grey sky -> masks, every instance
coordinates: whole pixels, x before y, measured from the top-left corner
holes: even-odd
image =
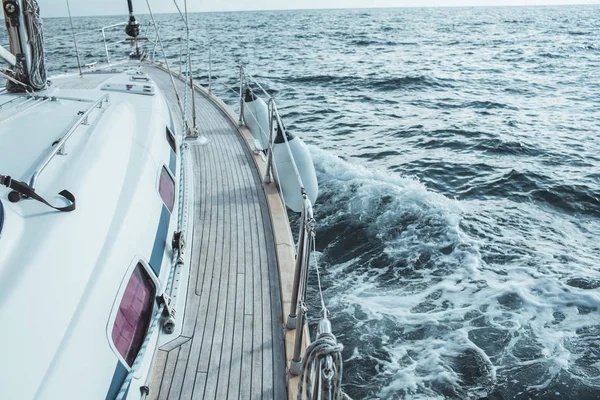
[[[438,6],[472,6],[525,5],[576,4],[600,4],[600,0],[305,0],[300,2],[291,0],[225,0],[217,1],[195,0],[188,0],[188,7],[191,12],[204,11],[270,10],[283,9],[349,8],[401,7]],[[127,13],[127,0],[70,0],[72,15],[110,15]],[[67,16],[66,0],[38,0],[44,17]],[[153,11],[157,13],[176,12],[172,0],[150,0]],[[135,10],[140,14],[147,13],[146,0],[133,0]],[[179,4],[183,6],[183,0],[178,0]]]

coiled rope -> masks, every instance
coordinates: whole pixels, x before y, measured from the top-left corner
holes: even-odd
[[[334,400],[342,400],[346,398],[341,389],[343,370],[343,361],[341,353],[343,349],[343,345],[339,343],[333,334],[329,333],[323,333],[318,335],[317,339],[309,345],[304,354],[302,368],[298,386],[298,400],[312,400],[313,396],[312,385],[313,387],[312,377],[315,375],[322,377],[322,392],[324,395],[323,399]],[[331,370],[321,370],[321,363],[329,355],[332,359]]]
[[[319,332],[317,336],[316,340],[310,344],[306,350],[302,360],[302,366],[298,384],[298,391],[297,400],[312,400],[315,393],[313,389],[313,377],[318,377],[321,381],[321,399],[334,400],[345,400],[350,398],[342,392],[343,362],[342,353],[344,346],[338,342],[334,334],[327,332]],[[316,236],[313,232],[310,239],[312,248],[313,263],[317,277],[318,289],[320,297],[322,321],[327,320],[329,316],[329,312],[326,308],[322,289],[320,271],[317,257],[316,256]],[[324,366],[327,357],[331,357],[331,365],[328,367]]]
[[[25,5],[25,10],[23,14],[24,20],[28,35],[28,42],[22,45],[31,46],[31,57],[29,71],[26,63],[17,63],[13,70],[3,72],[1,75],[7,78],[7,91],[13,93],[27,92],[41,90],[46,87],[46,73],[44,55],[44,37],[42,20],[40,17],[38,3],[34,0],[26,0]]]
[[[31,87],[35,90],[40,90],[46,87],[46,72],[44,54],[44,36],[42,20],[40,17],[40,11],[37,1],[33,0],[27,0],[26,17],[31,37],[29,37],[29,41],[32,47],[32,52],[31,69],[29,72],[29,81]]]

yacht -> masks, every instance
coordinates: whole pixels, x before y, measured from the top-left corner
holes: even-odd
[[[314,257],[314,222],[312,207],[317,198],[318,185],[312,161],[304,143],[285,128],[274,99],[241,67],[231,74],[239,74],[238,113],[214,95],[211,85],[204,87],[193,82],[187,11],[181,13],[185,66],[181,73],[171,70],[150,4],[149,11],[156,38],[141,37],[131,0],[128,0],[129,20],[115,26],[125,28],[124,38],[135,50],[116,62],[106,47],[106,63],[81,65],[73,73],[46,77],[42,23],[36,0],[2,0],[10,48],[0,48],[6,87],[0,91],[0,318],[3,322],[0,379],[0,399],[341,399],[342,346],[333,335],[325,304],[316,314],[312,341],[306,319],[306,290],[309,274],[319,273]],[[294,242],[286,209],[301,213],[300,233]]]

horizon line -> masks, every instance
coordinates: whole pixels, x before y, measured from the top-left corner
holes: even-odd
[[[569,3],[561,4],[514,4],[492,5],[433,5],[411,6],[383,7],[344,7],[322,8],[297,8],[275,9],[258,9],[236,10],[209,10],[188,12],[189,14],[212,13],[233,13],[256,12],[280,12],[303,11],[323,11],[346,10],[374,10],[397,9],[410,9],[433,8],[505,8],[528,7],[563,7],[600,6],[600,1],[597,3],[583,3],[573,4]],[[100,17],[123,16],[128,13],[115,13],[117,14],[73,15],[73,17]],[[156,15],[165,15],[178,14],[177,10],[172,12],[163,12],[153,13]],[[41,16],[43,18],[68,18],[68,15]],[[136,15],[151,15],[146,12],[144,13],[136,13]]]

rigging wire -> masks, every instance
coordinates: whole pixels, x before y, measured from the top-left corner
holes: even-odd
[[[163,56],[166,67],[169,72],[170,79],[175,92],[176,98],[179,106],[182,112],[185,112],[182,105],[180,96],[175,83],[168,61],[165,51],[162,39],[160,35],[158,24],[157,24],[149,2],[149,0],[146,1],[151,18],[156,31],[157,37]]]
[[[186,77],[186,86],[189,77],[189,84],[192,91],[192,118],[193,122],[194,134],[198,134],[197,121],[195,102],[195,93],[193,79],[193,73],[190,50],[190,34],[188,12],[187,4],[187,0],[184,0],[184,6],[185,14],[183,14],[177,0],[172,0],[186,28],[186,46],[187,58],[186,62],[188,63],[189,76]]]
[[[82,76],[83,75],[82,70],[80,58],[78,50],[76,37],[70,7],[69,0],[66,0],[67,8],[68,11],[71,28],[74,44],[74,49],[75,49],[78,66],[79,71],[79,75]]]
[[[195,93],[193,79],[193,72],[191,59],[190,48],[190,39],[189,20],[188,13],[187,0],[184,0],[185,17],[186,33],[188,65],[189,78],[190,86],[192,93],[192,117],[193,121],[194,135],[198,135],[197,120],[196,114],[195,99]]]

